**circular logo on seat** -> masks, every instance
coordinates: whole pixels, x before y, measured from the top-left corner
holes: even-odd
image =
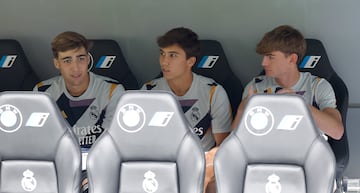
[[[139,106],[135,104],[127,104],[123,106],[122,106],[118,112],[117,119],[118,124],[122,130],[123,130],[130,133],[134,133],[140,131],[143,127],[145,123],[145,113],[143,109]]]
[[[257,136],[261,136],[265,135],[271,131],[274,125],[274,119],[273,115],[270,110],[264,107],[260,106],[257,106],[252,108],[246,113],[245,118],[245,126],[248,131],[252,134]]]
[[[10,133],[14,132],[18,130],[22,124],[22,115],[18,108],[12,105],[7,104],[5,105],[0,106],[0,130],[4,131],[5,132]]]
[[[93,67],[94,63],[94,60],[92,55],[89,51],[88,53],[90,60],[88,66],[88,71],[91,71]]]

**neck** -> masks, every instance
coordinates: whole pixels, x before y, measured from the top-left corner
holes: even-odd
[[[168,80],[168,84],[173,93],[178,96],[182,96],[185,95],[190,88],[193,80],[193,75],[191,72],[189,75],[185,76],[180,79]]]
[[[70,95],[74,97],[78,97],[82,95],[86,90],[87,89],[77,88],[70,88],[72,89],[67,89]]]
[[[65,83],[66,87],[67,90],[70,95],[74,97],[78,97],[85,93],[89,86],[90,82],[90,76],[86,76],[88,77],[81,83],[77,84],[72,85],[74,84],[69,84]]]
[[[289,72],[283,76],[275,79],[276,83],[282,87],[283,88],[290,88],[295,85],[298,81],[300,77],[300,73],[297,69],[296,71]]]

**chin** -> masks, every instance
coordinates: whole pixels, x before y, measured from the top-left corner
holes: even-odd
[[[274,75],[270,72],[265,72],[265,76],[270,77],[274,77]]]

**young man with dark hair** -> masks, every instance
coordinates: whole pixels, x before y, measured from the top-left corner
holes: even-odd
[[[82,35],[75,32],[68,31],[60,34],[55,37],[51,44],[52,48],[54,65],[59,71],[61,75],[41,82],[34,87],[34,91],[40,91],[49,93],[56,102],[63,116],[72,127],[74,132],[78,138],[83,154],[83,158],[85,158],[89,149],[99,136],[110,126],[110,122],[115,112],[116,105],[120,95],[124,90],[123,86],[114,82],[109,78],[99,76],[88,71],[88,67],[90,60],[88,52],[91,47],[91,43]],[[84,177],[83,191],[87,191],[86,178]],[[85,170],[86,159],[83,159],[83,170]]]
[[[187,28],[179,27],[171,30],[158,38],[157,42],[160,48],[160,52],[159,61],[163,77],[151,81],[143,85],[142,89],[147,90],[163,90],[171,92],[177,97],[183,109],[185,116],[193,129],[200,139],[204,152],[207,152],[207,159],[208,169],[212,169],[213,156],[217,146],[229,135],[232,118],[231,109],[228,97],[224,88],[212,79],[202,76],[192,72],[192,67],[196,62],[200,54],[200,43],[197,34]],[[205,181],[205,188],[212,175],[208,170]]]

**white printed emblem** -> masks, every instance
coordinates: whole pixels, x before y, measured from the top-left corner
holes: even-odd
[[[101,56],[99,60],[95,66],[95,68],[110,68],[115,60],[116,58],[116,56]],[[94,66],[94,59],[91,53],[88,53],[90,58],[89,66],[88,67],[88,71],[90,71]]]
[[[213,68],[219,57],[220,56],[204,56],[200,62],[199,61],[198,68],[209,68],[207,69]]]
[[[266,184],[265,189],[266,193],[281,193],[282,188],[280,182],[280,177],[274,174],[273,174],[268,177],[268,182]]]
[[[156,112],[152,118],[149,124],[149,126],[154,126],[163,127],[167,126],[167,125],[171,119],[174,113],[175,112]]]
[[[23,176],[24,176],[21,181],[21,185],[24,190],[28,192],[33,192],[31,191],[35,190],[36,186],[37,186],[37,182],[35,178],[34,177],[34,173],[28,169],[27,170],[23,172]]]
[[[273,115],[270,110],[262,106],[257,106],[252,108],[248,111],[247,112],[245,116],[245,126],[248,131],[252,134],[257,136],[261,136],[265,135],[271,131],[274,125],[274,119]]]
[[[158,182],[155,178],[156,174],[151,171],[147,171],[144,175],[145,180],[144,178],[142,185],[144,191],[148,193],[153,193],[157,191],[158,189]]]
[[[303,117],[302,115],[285,115],[282,119],[277,128],[277,129],[282,130],[295,130],[301,121]]]
[[[118,112],[117,116],[117,120],[118,124],[122,130],[123,130],[130,133],[134,133],[140,131],[143,127],[145,123],[145,113],[143,109],[139,106],[135,104],[127,104],[123,106],[122,106]]]
[[[115,60],[116,58],[116,56],[101,56],[98,62],[95,67],[98,68],[110,68]]]
[[[49,115],[49,113],[35,112],[33,113],[32,113],[26,123],[26,126],[35,127],[42,127],[45,123]]]
[[[315,68],[318,62],[320,61],[321,57],[322,56],[305,56],[303,61],[300,65],[300,68]]]
[[[22,124],[22,115],[18,108],[15,107],[15,106],[8,104],[0,106],[0,130],[5,132],[10,133],[14,132],[18,130]]]
[[[8,56],[3,56],[0,60],[0,68],[11,68],[15,61],[17,57],[17,55],[6,55]]]

